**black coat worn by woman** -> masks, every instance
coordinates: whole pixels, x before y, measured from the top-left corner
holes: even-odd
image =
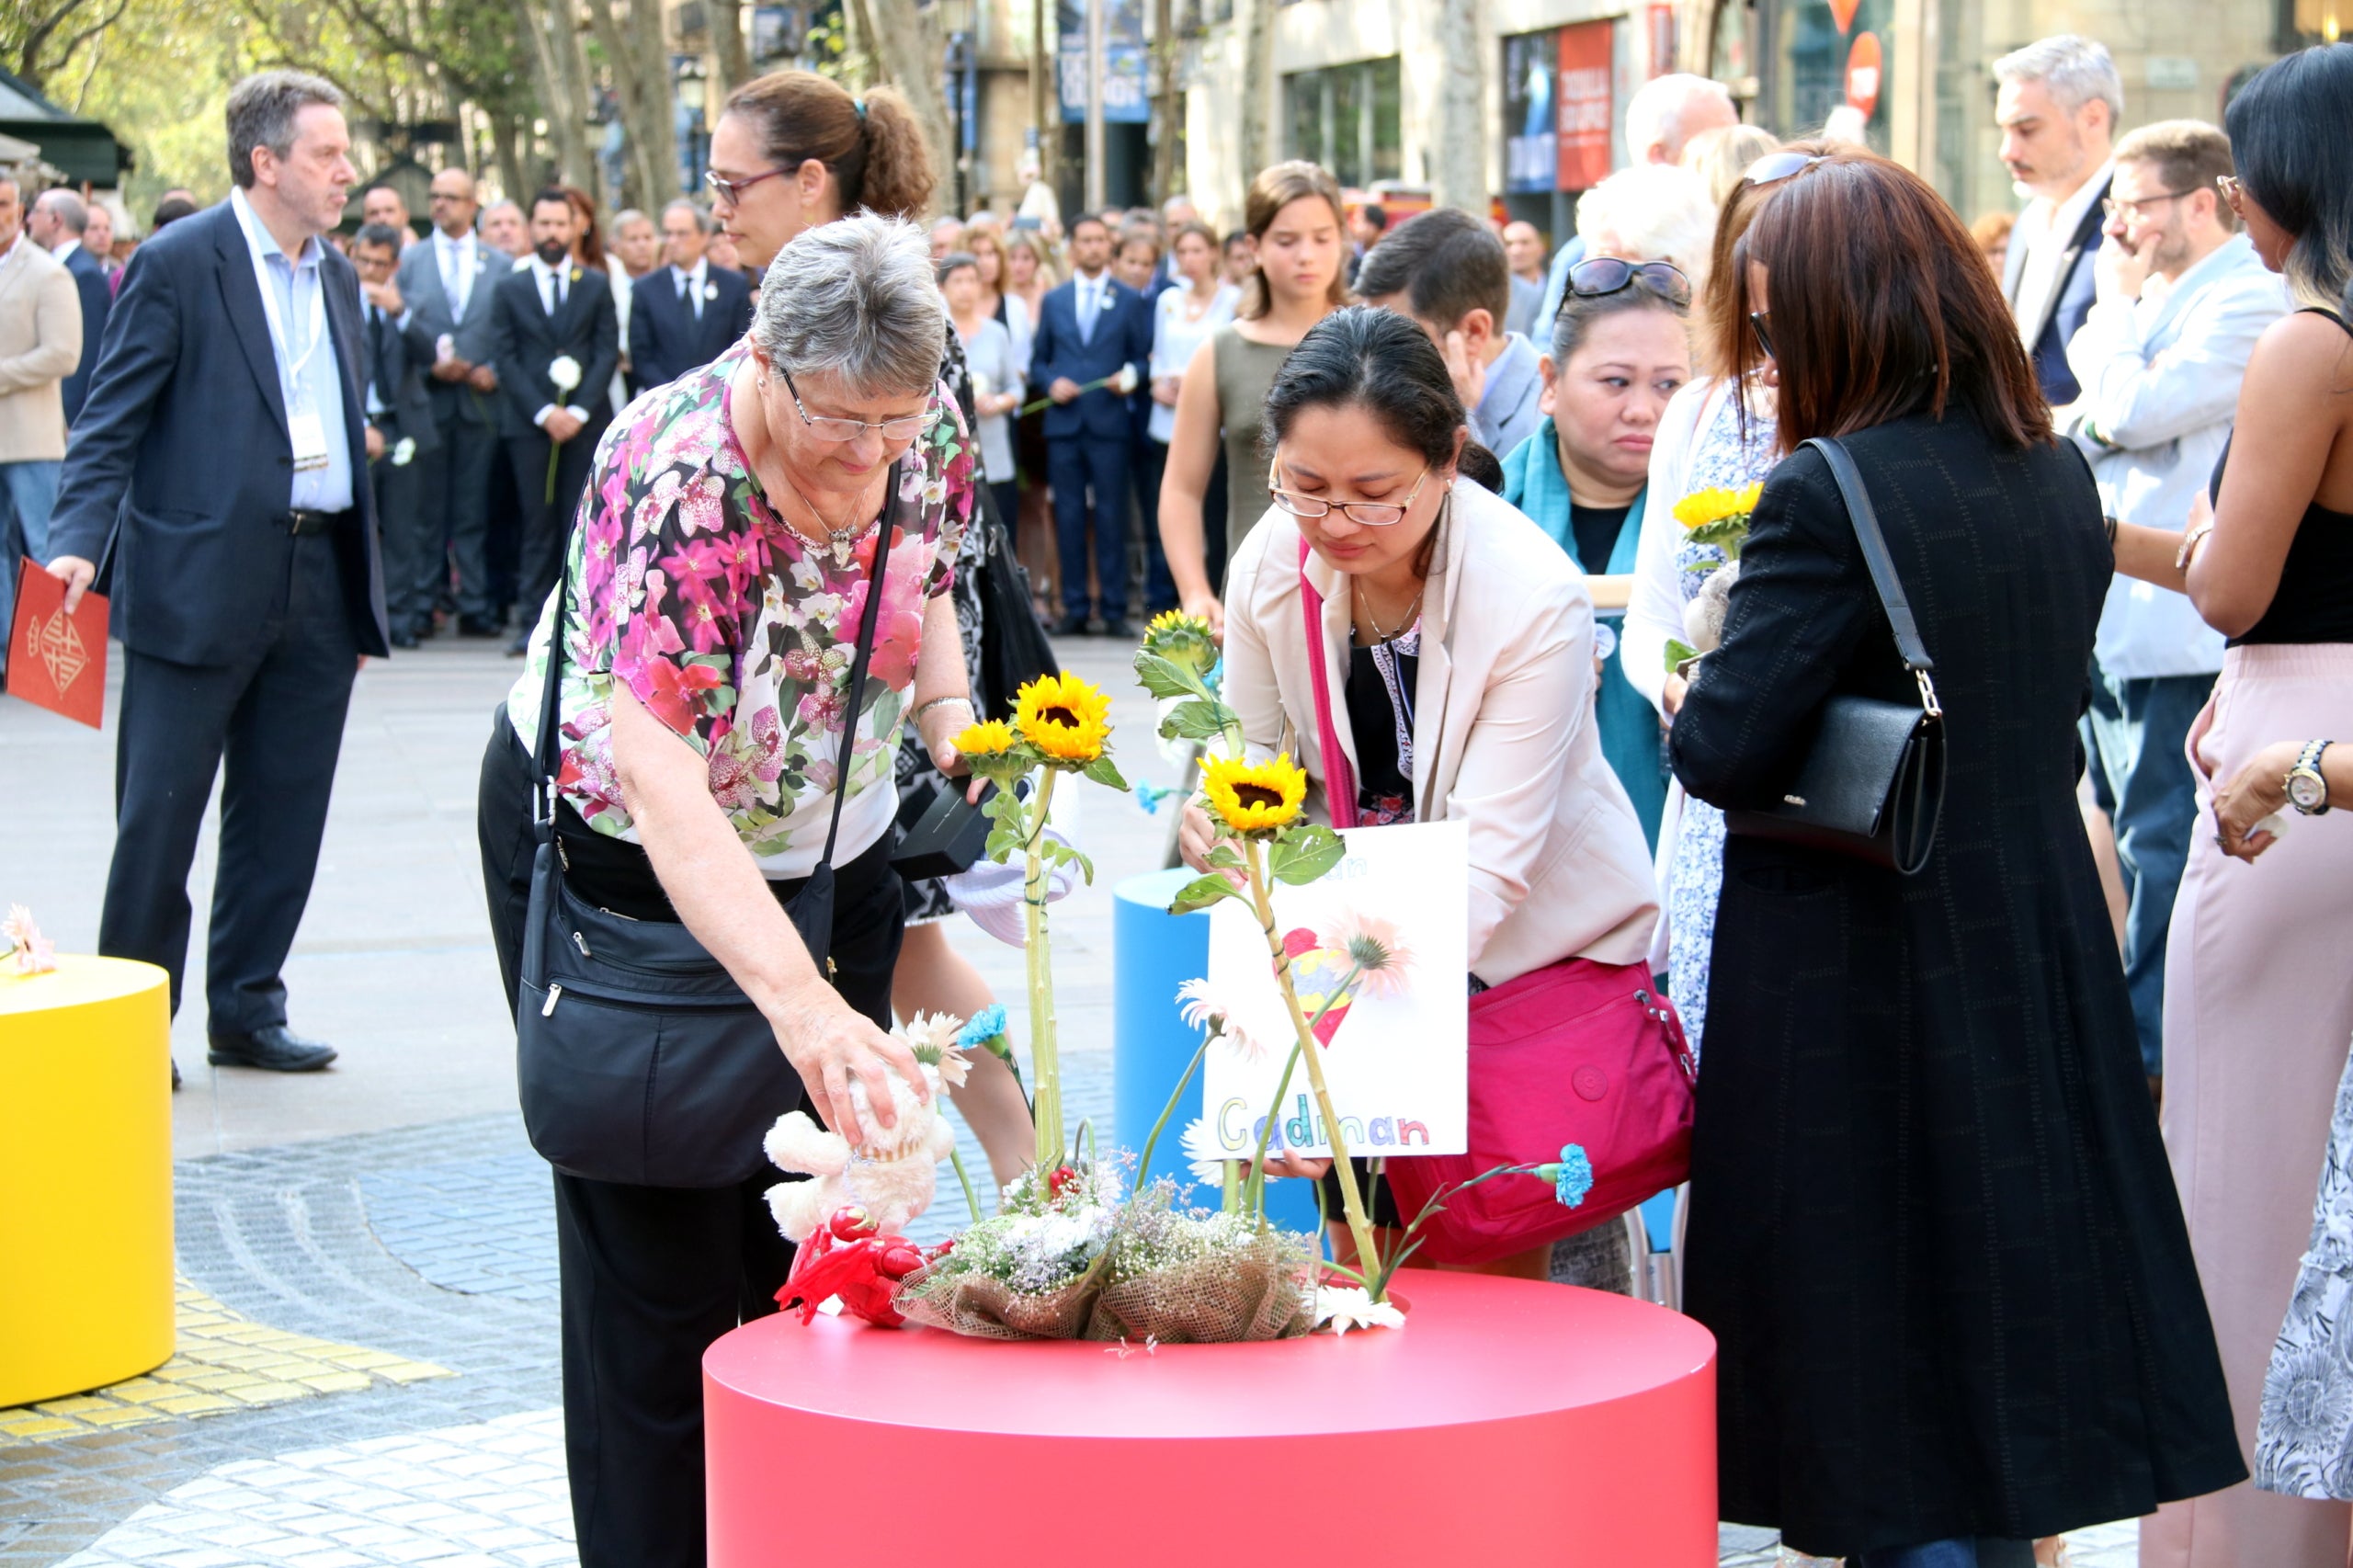
[[[2075,801],[2077,714],[2112,560],[2088,472],[2063,446],[2005,450],[1958,411],[1897,421],[1848,437],[1928,649],[1949,733],[1949,777],[1939,835],[1927,865],[1911,879],[1836,854],[1734,835],[1726,848],[1694,1140],[1685,1304],[1718,1335],[1722,1517],[1780,1528],[1797,1549],[1836,1556],[1952,1537],[2033,1538],[2148,1511],[2245,1475],[2200,1285],[2145,1085],[2120,960]],[[1755,513],[1721,648],[1705,659],[1671,733],[1675,770],[1691,794],[1727,809],[1774,803],[1788,787],[1824,698],[1851,692],[1916,703],[1826,463],[1802,448],[1774,471]]]

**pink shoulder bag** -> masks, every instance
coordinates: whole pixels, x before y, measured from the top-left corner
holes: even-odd
[[[1401,1213],[1411,1218],[1435,1195],[1502,1165],[1568,1164],[1557,1189],[1531,1177],[1505,1176],[1449,1195],[1423,1228],[1423,1260],[1465,1266],[1495,1261],[1596,1227],[1688,1177],[1696,1065],[1672,1003],[1657,994],[1646,966],[1568,958],[1482,992],[1469,1001],[1468,1153],[1389,1158],[1384,1169]],[[1318,742],[1333,826],[1345,829],[1358,824],[1354,771],[1337,743],[1323,639],[1323,600],[1305,572],[1310,547],[1302,540],[1300,582]],[[1579,1168],[1567,1152],[1582,1148],[1586,1168]]]

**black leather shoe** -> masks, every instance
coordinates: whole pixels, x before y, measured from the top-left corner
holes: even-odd
[[[330,1045],[297,1037],[282,1025],[267,1027],[246,1034],[211,1034],[208,1060],[213,1065],[243,1066],[278,1072],[307,1072],[324,1068],[336,1059],[337,1053]]]
[[[1131,619],[1123,617],[1107,621],[1102,634],[1114,639],[1135,642],[1141,642],[1142,630]]]
[[[460,615],[457,621],[457,634],[462,638],[490,638],[499,636],[503,630],[500,623],[486,615]]]
[[[1083,636],[1088,634],[1088,619],[1082,614],[1069,613],[1060,618],[1051,629],[1051,634],[1057,636]]]
[[[403,626],[392,630],[389,639],[390,644],[394,649],[405,651],[417,649],[419,643],[417,635],[412,627]]]

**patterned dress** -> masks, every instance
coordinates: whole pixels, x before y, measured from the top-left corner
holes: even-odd
[[[839,550],[810,542],[775,515],[752,475],[729,422],[730,380],[747,349],[740,344],[710,365],[635,401],[604,437],[568,551],[567,655],[561,689],[562,793],[593,830],[633,841],[636,835],[610,756],[610,698],[616,681],[706,758],[711,795],[769,878],[805,876],[823,851],[835,786],[845,790],[842,846],[852,853],[888,833],[896,794],[873,788],[887,781],[911,696],[927,600],[949,592],[973,507],[974,450],[944,387],[935,400],[940,416],[911,447],[881,514],[893,534],[861,711],[847,712],[850,666],[872,578],[877,529]],[[525,672],[511,691],[507,710],[527,745],[536,739],[551,619],[543,614]],[[836,779],[841,736],[846,724],[857,725],[849,778]]]
[[[2353,1062],[2349,1063],[2338,1088],[2311,1237],[2264,1382],[2256,1447],[2255,1483],[2265,1491],[2321,1500],[2353,1500]]]
[[[1701,1051],[1706,1017],[1710,962],[1722,886],[1725,826],[1722,810],[1688,795],[1683,800],[1669,879],[1669,988],[1695,1056]],[[1771,415],[1750,410],[1745,437],[1735,398],[1722,397],[1692,443],[1687,494],[1715,488],[1737,489],[1764,480],[1777,462],[1777,425]],[[1720,545],[1678,543],[1675,563],[1682,601],[1688,605],[1728,557]]]

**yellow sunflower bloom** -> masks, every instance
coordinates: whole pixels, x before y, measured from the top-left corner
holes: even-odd
[[[1741,489],[1711,488],[1695,492],[1676,504],[1673,516],[1688,529],[1696,529],[1753,513],[1761,494],[1762,483],[1753,483]]]
[[[1226,826],[1238,833],[1261,833],[1283,827],[1300,818],[1307,790],[1307,775],[1284,754],[1270,761],[1254,762],[1211,757],[1204,757],[1204,787],[1211,810]]]
[[[1015,722],[1022,736],[1054,763],[1083,766],[1100,758],[1108,733],[1108,719],[1110,699],[1101,690],[1075,676],[1041,676],[1020,690]]]
[[[1001,721],[990,720],[971,724],[954,737],[950,743],[959,753],[969,757],[985,757],[1000,756],[1012,751],[1020,742],[1009,725]]]

